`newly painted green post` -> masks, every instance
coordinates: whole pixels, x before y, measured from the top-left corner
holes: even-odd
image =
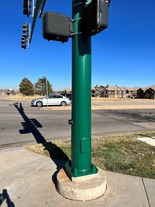
[[[75,34],[72,38],[72,123],[71,121],[72,127],[72,134],[71,143],[72,141],[71,152],[72,156],[71,158],[71,162],[66,165],[67,168],[73,177],[77,177],[97,173],[98,171],[96,166],[92,164],[91,159],[91,39],[90,35],[87,39],[83,39],[82,34],[82,11],[86,4],[91,1],[85,0],[72,0],[72,18],[74,21],[73,25],[73,29]]]

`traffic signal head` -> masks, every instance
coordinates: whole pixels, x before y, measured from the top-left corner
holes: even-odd
[[[23,14],[29,16],[30,16],[31,12],[31,0],[24,0],[23,5]]]
[[[29,25],[30,24],[26,23],[22,25],[22,34],[21,43],[21,47],[25,49],[27,48],[29,41],[28,43],[29,39]]]
[[[23,29],[22,27],[23,37],[24,35],[27,39],[29,35],[29,24],[24,24],[22,25]]]
[[[21,47],[25,49],[26,49],[26,40],[25,36],[22,36],[21,41]]]
[[[48,40],[52,40],[64,42],[67,42],[69,37],[71,37],[72,33],[72,21],[68,16],[58,13],[50,12],[48,12],[44,14],[42,20],[42,34],[44,38]]]
[[[83,36],[86,37],[91,35],[91,36],[96,34],[100,32],[108,27],[108,9],[110,1],[111,0],[92,0],[83,10],[82,16],[82,20],[83,28],[82,27]]]

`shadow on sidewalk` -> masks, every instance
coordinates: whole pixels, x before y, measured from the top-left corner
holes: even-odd
[[[22,134],[32,133],[37,143],[38,143],[42,144],[49,153],[50,154],[50,158],[53,160],[57,167],[57,170],[52,177],[53,182],[56,184],[56,176],[59,170],[64,167],[65,163],[69,160],[68,156],[56,145],[51,142],[47,142],[45,138],[42,135],[37,128],[42,128],[42,125],[35,119],[29,119],[26,114],[25,115],[24,109],[21,103],[15,103],[14,105],[15,107],[18,111],[22,117],[24,121],[24,122],[21,123],[23,127],[24,128],[18,131]]]
[[[6,189],[3,189],[2,193],[0,193],[0,207],[1,205],[4,201],[6,201],[7,207],[15,207],[14,203],[12,202],[10,198]]]

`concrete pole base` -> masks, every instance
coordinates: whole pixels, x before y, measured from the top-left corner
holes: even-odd
[[[57,189],[60,194],[64,197],[72,200],[83,201],[92,200],[100,197],[105,193],[106,189],[106,179],[104,171],[99,168],[98,169],[98,173],[91,175],[76,177],[69,178],[67,174],[64,169],[62,169],[58,172],[57,177]]]

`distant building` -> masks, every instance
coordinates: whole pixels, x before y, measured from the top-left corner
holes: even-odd
[[[111,86],[107,84],[106,86],[102,86],[102,85],[99,86],[97,85],[91,89],[91,93],[92,97],[96,97],[113,98],[140,98],[151,99],[155,99],[155,85],[154,85],[147,87],[144,88],[134,87],[133,88],[121,86],[114,85],[116,86]],[[70,89],[66,89],[59,91],[57,91],[57,93],[62,94],[72,94],[72,90],[69,88]]]
[[[11,95],[9,94],[13,95],[16,94],[16,91],[11,89],[0,89],[0,95]]]
[[[150,86],[145,88],[139,88],[137,92],[137,98],[142,98],[151,99],[155,99],[155,85]]]
[[[118,86],[117,85],[113,86],[108,85],[104,86],[101,85],[101,86],[96,85],[96,86],[92,88],[92,97],[96,97],[113,98],[142,98],[151,99],[155,99],[155,85],[149,86],[150,87],[141,88],[135,87],[133,88]]]
[[[92,96],[95,97],[113,98],[126,98],[130,96],[131,97],[135,97],[137,93],[137,89],[139,88],[128,88],[120,86],[114,85],[116,86],[105,85],[107,86],[100,86],[96,85],[93,89],[92,87]]]

